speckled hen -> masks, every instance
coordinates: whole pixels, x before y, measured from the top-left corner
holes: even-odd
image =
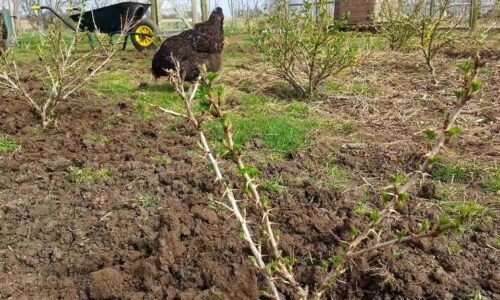
[[[173,36],[165,40],[155,55],[152,61],[152,70],[153,76],[157,79],[162,76],[167,76],[167,70],[173,70],[175,67],[172,57],[179,61],[182,75],[183,73],[185,81],[194,81],[199,76],[200,72],[199,66],[205,64],[208,71],[215,72],[220,71],[222,60],[222,52],[224,44],[224,38],[223,25],[224,17],[222,9],[218,6],[211,14],[207,22],[201,23],[195,25],[193,29],[187,30],[175,36]]]

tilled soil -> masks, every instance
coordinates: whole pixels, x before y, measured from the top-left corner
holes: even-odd
[[[0,299],[257,299],[265,286],[262,277],[249,261],[250,251],[240,236],[238,224],[233,216],[217,204],[222,195],[202,155],[197,151],[196,138],[191,129],[180,126],[176,132],[164,129],[169,117],[159,117],[146,121],[137,120],[131,103],[113,104],[84,93],[62,106],[56,126],[42,130],[33,115],[14,95],[4,95],[0,103],[0,132],[19,140],[22,146],[20,150],[0,154]],[[465,234],[453,240],[461,246],[461,251],[451,253],[443,237],[395,247],[393,251],[378,251],[354,261],[340,283],[326,295],[332,299],[466,299],[479,292],[493,299],[500,299],[500,255],[489,244],[489,238],[499,233],[490,228]],[[264,176],[282,176],[286,191],[279,195],[269,195],[276,210],[272,218],[280,226],[283,254],[298,259],[295,272],[299,281],[312,287],[321,281],[326,271],[318,263],[337,251],[341,242],[350,240],[350,227],[362,229],[368,223],[352,210],[358,200],[349,192],[322,188],[307,180],[297,181],[297,177],[315,169],[309,162],[315,158],[313,153],[290,153],[288,160],[259,166]],[[384,155],[379,148],[367,149],[325,149],[337,153],[339,164],[352,171],[378,174],[385,169]],[[93,170],[110,169],[112,176],[76,184],[69,175],[71,167],[85,167]],[[156,203],[145,208],[138,200],[141,195],[151,195]],[[156,155],[169,156],[172,162],[163,166],[152,159]],[[402,166],[414,165],[414,155],[396,161]],[[420,208],[415,214],[433,217],[432,209]],[[249,207],[251,225],[255,230],[259,220]],[[401,229],[403,220],[393,220],[390,226]],[[292,292],[282,285],[286,299],[293,299]],[[107,140],[88,138],[92,136],[105,136]],[[414,149],[417,158],[421,149]]]

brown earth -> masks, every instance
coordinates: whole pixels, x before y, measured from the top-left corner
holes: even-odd
[[[133,105],[129,103],[113,104],[83,92],[76,99],[60,108],[60,116],[56,127],[42,130],[33,116],[14,95],[4,95],[0,103],[0,132],[20,140],[23,148],[14,152],[0,154],[0,299],[257,299],[264,285],[262,277],[247,259],[251,252],[239,236],[239,227],[233,216],[216,204],[221,195],[202,155],[187,150],[196,148],[196,140],[192,130],[180,125],[175,132],[165,130],[166,117],[142,121],[135,118]],[[420,148],[406,149],[395,155],[396,150],[371,143],[357,147],[324,146],[318,138],[311,152],[290,153],[287,161],[262,164],[258,167],[266,177],[282,176],[287,191],[277,196],[271,194],[272,205],[279,208],[272,217],[282,232],[281,242],[284,255],[298,259],[295,272],[299,281],[310,286],[320,281],[325,272],[318,263],[335,253],[342,241],[350,239],[349,229],[354,226],[362,230],[367,222],[352,211],[358,200],[352,192],[323,188],[308,180],[296,181],[297,176],[315,172],[314,160],[334,152],[338,163],[354,173],[380,177],[401,168],[412,168],[424,150]],[[461,251],[451,253],[446,244],[451,240],[444,237],[397,246],[391,251],[378,251],[354,261],[343,280],[327,294],[328,299],[468,299],[477,291],[493,299],[500,299],[500,254],[490,246],[490,237],[498,235],[497,226],[479,226],[478,230],[450,239],[461,246]],[[69,175],[70,166],[112,170],[113,176],[75,184]],[[416,216],[433,216],[437,213],[430,203],[389,222],[392,228],[414,228]],[[157,202],[151,207],[142,207],[137,199],[140,195],[151,195]],[[151,159],[156,155],[165,155],[173,160],[163,167]],[[90,134],[108,137],[107,141],[92,141],[87,138]],[[260,221],[249,208],[253,228]],[[281,286],[288,299],[293,299],[288,288]],[[327,110],[336,102],[327,102],[322,108]],[[111,117],[115,120],[113,126],[104,126]],[[373,120],[370,129],[382,125]]]

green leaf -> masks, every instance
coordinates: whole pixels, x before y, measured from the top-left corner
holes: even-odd
[[[393,196],[394,195],[388,192],[384,191],[381,194],[382,199],[384,202],[388,202],[388,201],[392,200]]]
[[[256,258],[253,256],[248,256],[249,259],[252,264],[256,267],[258,267],[258,264]]]
[[[464,96],[464,91],[462,90],[455,90],[454,93],[456,97],[458,100],[462,100]]]
[[[454,137],[460,133],[461,133],[461,128],[457,126],[450,128],[447,132],[448,137],[450,138]]]
[[[199,101],[199,105],[201,110],[204,111],[209,111],[211,107],[211,103],[203,98],[201,98],[203,99]]]
[[[242,175],[247,174],[251,177],[253,178],[258,176],[259,174],[259,170],[256,168],[252,166],[246,166],[242,168],[240,167],[237,168],[237,172]]]
[[[375,211],[370,212],[369,216],[371,221],[374,223],[377,223],[380,219],[380,215],[378,211],[374,210]]]
[[[437,138],[438,134],[434,129],[428,129],[424,131],[424,133],[426,137],[427,142],[430,144],[432,144],[435,140]]]
[[[476,79],[471,82],[471,87],[473,93],[474,91],[474,93],[479,91],[483,88],[483,84],[484,85],[482,81],[478,79]]]
[[[335,255],[333,256],[329,258],[328,257],[328,261],[330,261],[333,265],[334,263],[334,265],[339,263],[342,262],[342,256],[340,255]]]
[[[401,192],[398,196],[398,201],[402,203],[406,202],[409,198],[409,194],[406,192],[402,193]]]
[[[407,234],[406,230],[404,229],[400,229],[402,230],[397,229],[395,232],[395,234],[398,240],[401,241]]]
[[[424,219],[419,225],[420,232],[424,232],[428,230],[430,227],[430,221],[428,219]]]
[[[427,156],[426,158],[429,164],[429,165],[433,166],[432,165],[442,160],[442,158],[441,157],[436,155],[437,156]]]
[[[206,76],[207,76],[207,80],[211,81],[217,78],[217,73],[212,72],[208,72]]]
[[[270,201],[269,203],[269,198],[266,196],[261,196],[260,199],[262,206],[266,209],[270,208],[269,207]]]
[[[440,217],[438,221],[438,228],[441,232],[442,231],[451,224],[453,223],[451,219],[447,216],[445,215]]]
[[[470,60],[466,60],[458,63],[458,67],[462,72],[466,74],[470,74],[471,73],[474,66],[473,67],[473,62]]]
[[[406,175],[401,173],[396,173],[391,176],[391,179],[394,185],[397,186],[398,186],[406,181]]]

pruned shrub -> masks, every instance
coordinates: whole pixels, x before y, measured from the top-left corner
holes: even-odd
[[[56,118],[56,110],[61,103],[67,101],[89,81],[104,71],[104,67],[110,62],[116,51],[115,47],[104,41],[99,41],[99,45],[88,49],[86,33],[78,31],[69,36],[67,30],[59,26],[53,26],[43,32],[38,32],[40,39],[37,51],[39,65],[29,67],[29,72],[23,71],[24,67],[19,65],[13,52],[4,56],[0,64],[0,88],[9,89],[19,94],[26,104],[30,106],[40,118],[44,128],[50,125]],[[43,87],[34,91],[29,85],[34,83],[25,79],[28,75]],[[75,27],[80,28],[78,23]]]
[[[416,35],[415,29],[410,24],[414,23],[417,16],[416,11],[409,11],[405,2],[400,0],[396,2],[391,0],[384,0],[381,4],[380,12],[376,21],[376,25],[377,29],[380,33],[387,41],[391,50],[396,51],[404,50],[408,45],[412,37]]]
[[[341,31],[341,23],[333,21],[327,8],[327,2],[322,0],[313,6],[310,1],[306,1],[301,10],[290,10],[287,0],[279,0],[275,5],[273,10],[263,16],[252,29],[253,37],[264,59],[274,70],[277,76],[286,81],[303,96],[312,99],[326,80],[356,63],[358,56],[358,46],[350,41],[346,33]]]

